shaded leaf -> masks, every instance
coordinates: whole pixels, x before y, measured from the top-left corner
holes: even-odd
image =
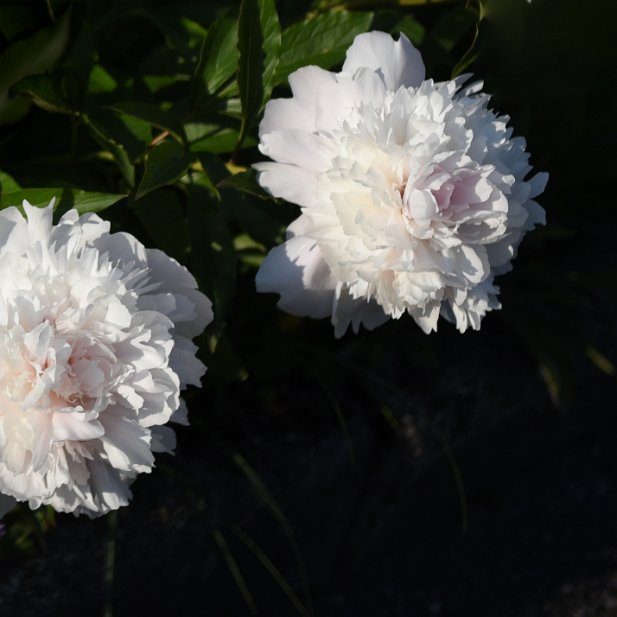
[[[232,188],[255,196],[261,199],[273,199],[271,195],[266,192],[258,183],[255,170],[249,168],[249,170],[229,176],[221,181],[217,186],[220,189]]]
[[[180,261],[186,259],[190,247],[190,240],[185,209],[179,199],[177,192],[171,188],[164,188],[157,191],[151,192],[134,204],[134,212],[158,248]]]
[[[214,324],[209,327],[209,332],[216,336],[220,335],[227,318],[228,311],[236,291],[236,256],[231,235],[222,210],[208,188],[195,184],[187,185],[189,231],[192,243],[192,253],[191,258],[192,270],[200,282],[200,286],[212,301],[215,319]]]
[[[67,100],[66,94],[58,77],[50,74],[38,74],[24,77],[13,85],[10,90],[10,94],[26,96],[30,98],[34,104],[52,113],[62,113],[69,114],[73,113]]]
[[[111,108],[121,113],[132,116],[160,129],[167,131],[179,141],[184,141],[186,138],[184,128],[180,120],[172,114],[162,110],[154,104],[139,102],[127,102],[123,103],[115,103]]]
[[[130,158],[124,146],[114,139],[103,126],[96,122],[96,120],[91,118],[85,118],[87,128],[94,139],[104,150],[108,151],[128,185],[132,187],[135,181],[135,171]]]
[[[269,99],[274,83],[274,76],[278,61],[278,55],[281,42],[281,32],[274,0],[243,0],[240,11],[238,39],[239,54],[238,85],[242,108],[242,124],[238,141],[238,148],[247,134],[253,127],[265,102]]]
[[[152,132],[150,124],[138,118],[131,116],[104,109],[94,115],[89,117],[89,121],[95,125],[109,139],[123,148],[132,163],[137,159],[143,157],[152,140]]]
[[[175,141],[167,140],[157,145],[148,153],[145,163],[145,170],[136,194],[136,199],[139,199],[149,192],[155,189],[172,183],[185,173],[188,168],[192,163],[194,159],[193,155],[184,147]]]
[[[61,58],[66,48],[69,39],[70,21],[70,11],[67,11],[56,23],[35,33],[31,36],[14,43],[0,55],[0,90],[7,88],[25,75],[29,75],[53,68]]]

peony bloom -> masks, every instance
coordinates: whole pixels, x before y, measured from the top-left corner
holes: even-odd
[[[41,210],[23,202],[27,220],[13,207],[0,211],[0,461],[0,492],[22,501],[27,499],[32,509],[47,503],[59,511],[99,515],[127,504],[131,494],[128,486],[140,472],[150,472],[154,464],[153,452],[174,451],[175,435],[168,422],[186,423],[186,411],[178,394],[188,384],[198,385],[206,367],[195,357],[196,346],[191,341],[212,319],[211,302],[196,289],[196,281],[186,269],[160,251],[146,248],[129,233],[109,233],[109,224],[94,214],[79,215],[74,209],[65,214],[56,226],[52,225],[53,203]]]
[[[289,226],[287,242],[269,252],[257,275],[257,291],[280,293],[279,307],[292,314],[317,318],[331,316],[337,338],[351,325],[356,332],[362,323],[368,330],[408,312],[426,333],[436,330],[440,313],[463,333],[468,327],[478,329],[485,312],[500,308],[494,276],[508,271],[524,233],[545,222],[544,210],[532,199],[543,191],[548,176],[544,172],[527,179],[530,168],[523,138],[513,136],[506,116],[499,116],[487,108],[489,97],[480,93],[481,83],[462,89],[462,78],[440,83],[424,79],[424,67],[419,53],[403,34],[397,42],[381,31],[356,36],[340,73],[334,73],[312,66],[299,69],[289,77],[293,98],[269,101],[260,128],[260,151],[275,161],[256,164],[260,184],[273,195],[300,205],[303,213]]]

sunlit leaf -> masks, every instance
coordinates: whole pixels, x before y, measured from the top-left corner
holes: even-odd
[[[238,48],[238,20],[228,17],[223,17],[215,22],[210,29],[204,41],[199,65],[196,72],[195,87],[195,100],[198,105],[207,95],[212,95],[234,75],[237,69],[240,55]]]
[[[12,206],[20,207],[25,199],[32,205],[41,207],[46,206],[55,198],[55,208],[62,212],[75,207],[80,213],[101,211],[123,199],[127,196],[123,194],[90,192],[78,189],[60,188],[36,188],[32,189],[23,189],[11,192],[3,192],[0,196],[0,209]]]
[[[0,192],[4,193],[13,192],[20,190],[21,188],[15,179],[7,173],[0,171]]]
[[[308,65],[317,65],[325,68],[329,68],[343,60],[347,49],[351,44],[356,35],[366,31],[370,26],[373,16],[371,12],[353,12],[339,11],[320,14],[293,25],[283,31],[280,57],[274,80],[276,84],[286,80],[287,76],[297,68]]]

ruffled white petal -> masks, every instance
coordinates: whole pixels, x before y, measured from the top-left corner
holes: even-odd
[[[180,398],[180,390],[188,384],[198,385],[206,367],[195,357],[196,348],[191,341],[212,319],[211,302],[197,290],[195,280],[185,268],[159,251],[149,251],[131,234],[109,234],[109,226],[96,215],[68,211],[55,227],[52,223],[52,205],[38,209],[24,203],[27,220],[13,207],[0,212],[0,395],[0,493],[37,507],[48,503],[59,511],[99,515],[129,503],[129,485],[139,473],[150,472],[155,462],[152,452],[173,450],[173,430],[165,426],[170,421],[186,422],[186,409]]]
[[[413,46],[407,37],[401,33],[398,41],[394,41],[388,33],[374,31],[358,35],[347,52],[342,71],[351,75],[363,68],[367,68],[377,73],[382,79],[387,89],[395,91],[400,87],[417,87],[423,82],[425,75],[425,69],[420,53]]]
[[[491,111],[479,81],[461,89],[467,77],[439,83],[424,79],[424,68],[419,54],[403,34],[397,42],[387,33],[373,32],[356,36],[340,74],[309,66],[291,75],[292,99],[270,101],[260,128],[260,150],[274,161],[257,164],[258,180],[271,194],[302,206],[303,214],[290,225],[287,242],[269,252],[257,275],[257,290],[280,294],[279,307],[293,314],[315,317],[330,316],[338,337],[348,328],[371,327],[408,313],[425,332],[436,331],[439,314],[454,322],[459,330],[478,329],[486,312],[499,308],[493,277],[508,271],[524,234],[545,221],[545,212],[533,199],[544,190],[548,176],[542,172],[531,177],[524,138],[513,137],[506,118]]]

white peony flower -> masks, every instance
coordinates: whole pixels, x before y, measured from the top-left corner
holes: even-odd
[[[542,192],[549,176],[543,172],[525,180],[530,168],[523,138],[513,138],[507,116],[499,116],[487,108],[489,97],[479,92],[481,83],[461,90],[461,79],[438,83],[424,79],[424,67],[419,53],[403,34],[397,42],[381,31],[358,35],[349,49],[341,73],[334,73],[312,66],[301,68],[289,76],[293,98],[269,101],[260,128],[260,151],[275,161],[257,164],[259,183],[273,195],[300,205],[303,213],[289,226],[287,242],[269,252],[257,275],[257,291],[280,293],[279,307],[292,314],[317,318],[331,316],[337,338],[351,325],[356,332],[361,324],[370,329],[408,312],[426,333],[436,329],[440,313],[462,332],[469,328],[478,329],[485,312],[500,308],[493,276],[508,271],[524,233],[545,221],[544,210],[532,199]]]
[[[188,384],[198,385],[206,367],[195,357],[196,346],[191,341],[212,319],[211,302],[196,289],[196,281],[185,268],[159,250],[147,249],[129,233],[109,233],[110,225],[94,214],[79,215],[74,209],[65,214],[56,226],[52,225],[53,202],[42,210],[24,202],[27,221],[14,206],[0,212],[0,491],[21,501],[28,500],[32,509],[47,503],[59,511],[99,515],[127,504],[131,494],[128,486],[140,472],[150,472],[154,464],[153,452],[174,451],[176,434],[166,424],[170,421],[186,423],[186,410],[178,394]]]

